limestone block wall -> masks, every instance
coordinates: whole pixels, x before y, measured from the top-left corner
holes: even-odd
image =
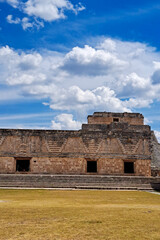
[[[16,169],[15,165],[16,167],[16,162],[14,158],[15,157],[0,157],[0,173],[15,173]]]
[[[72,158],[44,157],[34,157],[30,159],[30,173],[39,173],[44,174],[42,173],[59,174],[89,174],[91,173],[87,173],[87,159],[85,158]],[[124,174],[124,160],[116,158],[103,158],[95,159],[97,160],[91,158],[90,160],[98,161],[97,162],[97,173],[95,174],[106,175],[126,175],[128,174]],[[134,160],[134,165],[135,173],[130,175],[143,176],[149,176],[151,175],[150,160],[137,160],[135,162]],[[0,157],[0,172],[3,173],[15,173],[16,171],[16,159],[12,157],[3,157],[5,158]]]
[[[155,176],[160,176],[160,145],[157,140],[155,135],[153,131],[152,134],[152,160],[151,164],[152,170],[152,175]]]
[[[129,161],[128,159],[124,159],[124,160],[120,158],[121,159],[110,159],[102,158],[98,160],[98,167],[99,171],[98,172],[99,174],[116,175],[124,175],[124,161]],[[151,160],[141,160],[139,159],[134,161],[134,169],[135,171],[133,175],[140,176],[150,176],[151,174],[151,170],[150,163],[151,165]]]
[[[66,158],[52,157],[48,157],[44,158],[40,157],[41,158],[34,157],[31,162],[31,172],[34,173],[43,173],[62,174],[85,174],[85,163],[86,163],[84,158],[75,158],[77,159],[71,158]]]
[[[142,160],[140,159],[136,161],[135,164],[135,175],[140,176],[151,176],[151,160]]]
[[[88,118],[88,124],[109,124],[113,122],[114,122],[114,120],[118,119],[119,122],[123,123],[127,123],[131,125],[143,125],[144,123],[144,118],[142,114],[136,113],[116,113],[100,112],[96,112],[92,115],[89,115]]]

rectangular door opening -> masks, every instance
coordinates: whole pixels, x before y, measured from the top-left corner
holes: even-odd
[[[124,162],[124,173],[134,173],[134,162]]]
[[[96,173],[97,171],[97,161],[87,161],[87,172],[90,173]]]
[[[119,122],[119,118],[113,118],[113,122]]]
[[[16,160],[16,171],[19,172],[29,172],[30,168],[30,160]]]

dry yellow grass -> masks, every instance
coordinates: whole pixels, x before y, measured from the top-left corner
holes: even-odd
[[[160,195],[156,195],[144,192],[128,191],[69,191],[47,190],[0,190],[0,240],[84,240],[141,240],[160,240]]]

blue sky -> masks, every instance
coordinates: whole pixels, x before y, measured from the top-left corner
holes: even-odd
[[[160,23],[160,1],[154,1],[98,0],[84,0],[80,1],[72,0],[0,0],[0,117],[0,128],[32,128],[73,129],[79,129],[82,122],[86,121],[87,116],[95,111],[140,112],[144,114],[146,123],[152,126],[158,136],[160,136],[160,42],[160,33],[159,29]]]

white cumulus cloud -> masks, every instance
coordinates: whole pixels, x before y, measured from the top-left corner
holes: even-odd
[[[46,21],[52,21],[61,18],[65,18],[64,11],[64,9],[73,10],[74,8],[70,1],[62,0],[42,0],[29,0],[25,3],[23,11],[26,13],[30,16],[35,16],[45,20]]]
[[[108,51],[101,50],[97,50],[87,45],[83,48],[77,47],[74,48],[65,56],[62,68],[63,69],[75,74],[86,75],[103,75],[107,74],[112,71],[118,71],[119,69],[123,69],[127,64],[128,63],[118,58],[113,54]]]
[[[54,93],[50,96],[51,101],[50,106],[52,109],[67,110],[75,110],[80,112],[85,110],[85,112],[90,110],[94,111],[95,110],[99,110],[103,111],[103,109],[107,109],[107,111],[111,111],[115,112],[119,111],[120,112],[126,112],[131,110],[125,106],[125,102],[124,102],[117,98],[115,92],[107,87],[99,87],[95,89],[91,90],[85,90],[85,91],[81,89],[77,86],[73,86],[67,89],[63,89],[63,88],[56,92],[55,96]]]
[[[140,108],[145,108],[150,107],[153,102],[160,100],[160,77],[159,72],[160,53],[151,47],[141,43],[125,42],[119,40],[108,38],[110,39],[103,39],[93,46],[87,45],[81,48],[77,46],[66,53],[54,52],[43,49],[43,51],[17,51],[7,46],[0,48],[0,84],[6,85],[9,88],[17,88],[17,91],[23,96],[28,96],[40,99],[53,110],[57,110],[61,112],[65,111],[69,114],[76,113],[84,119],[87,113],[95,111],[114,111],[118,112],[138,110]],[[54,124],[58,124],[56,120]]]
[[[67,129],[72,130],[80,129],[82,124],[81,122],[77,121],[76,122],[73,118],[73,115],[71,114],[60,114],[59,116],[58,114],[52,122],[52,128],[55,129],[60,130],[65,129],[63,130]]]

